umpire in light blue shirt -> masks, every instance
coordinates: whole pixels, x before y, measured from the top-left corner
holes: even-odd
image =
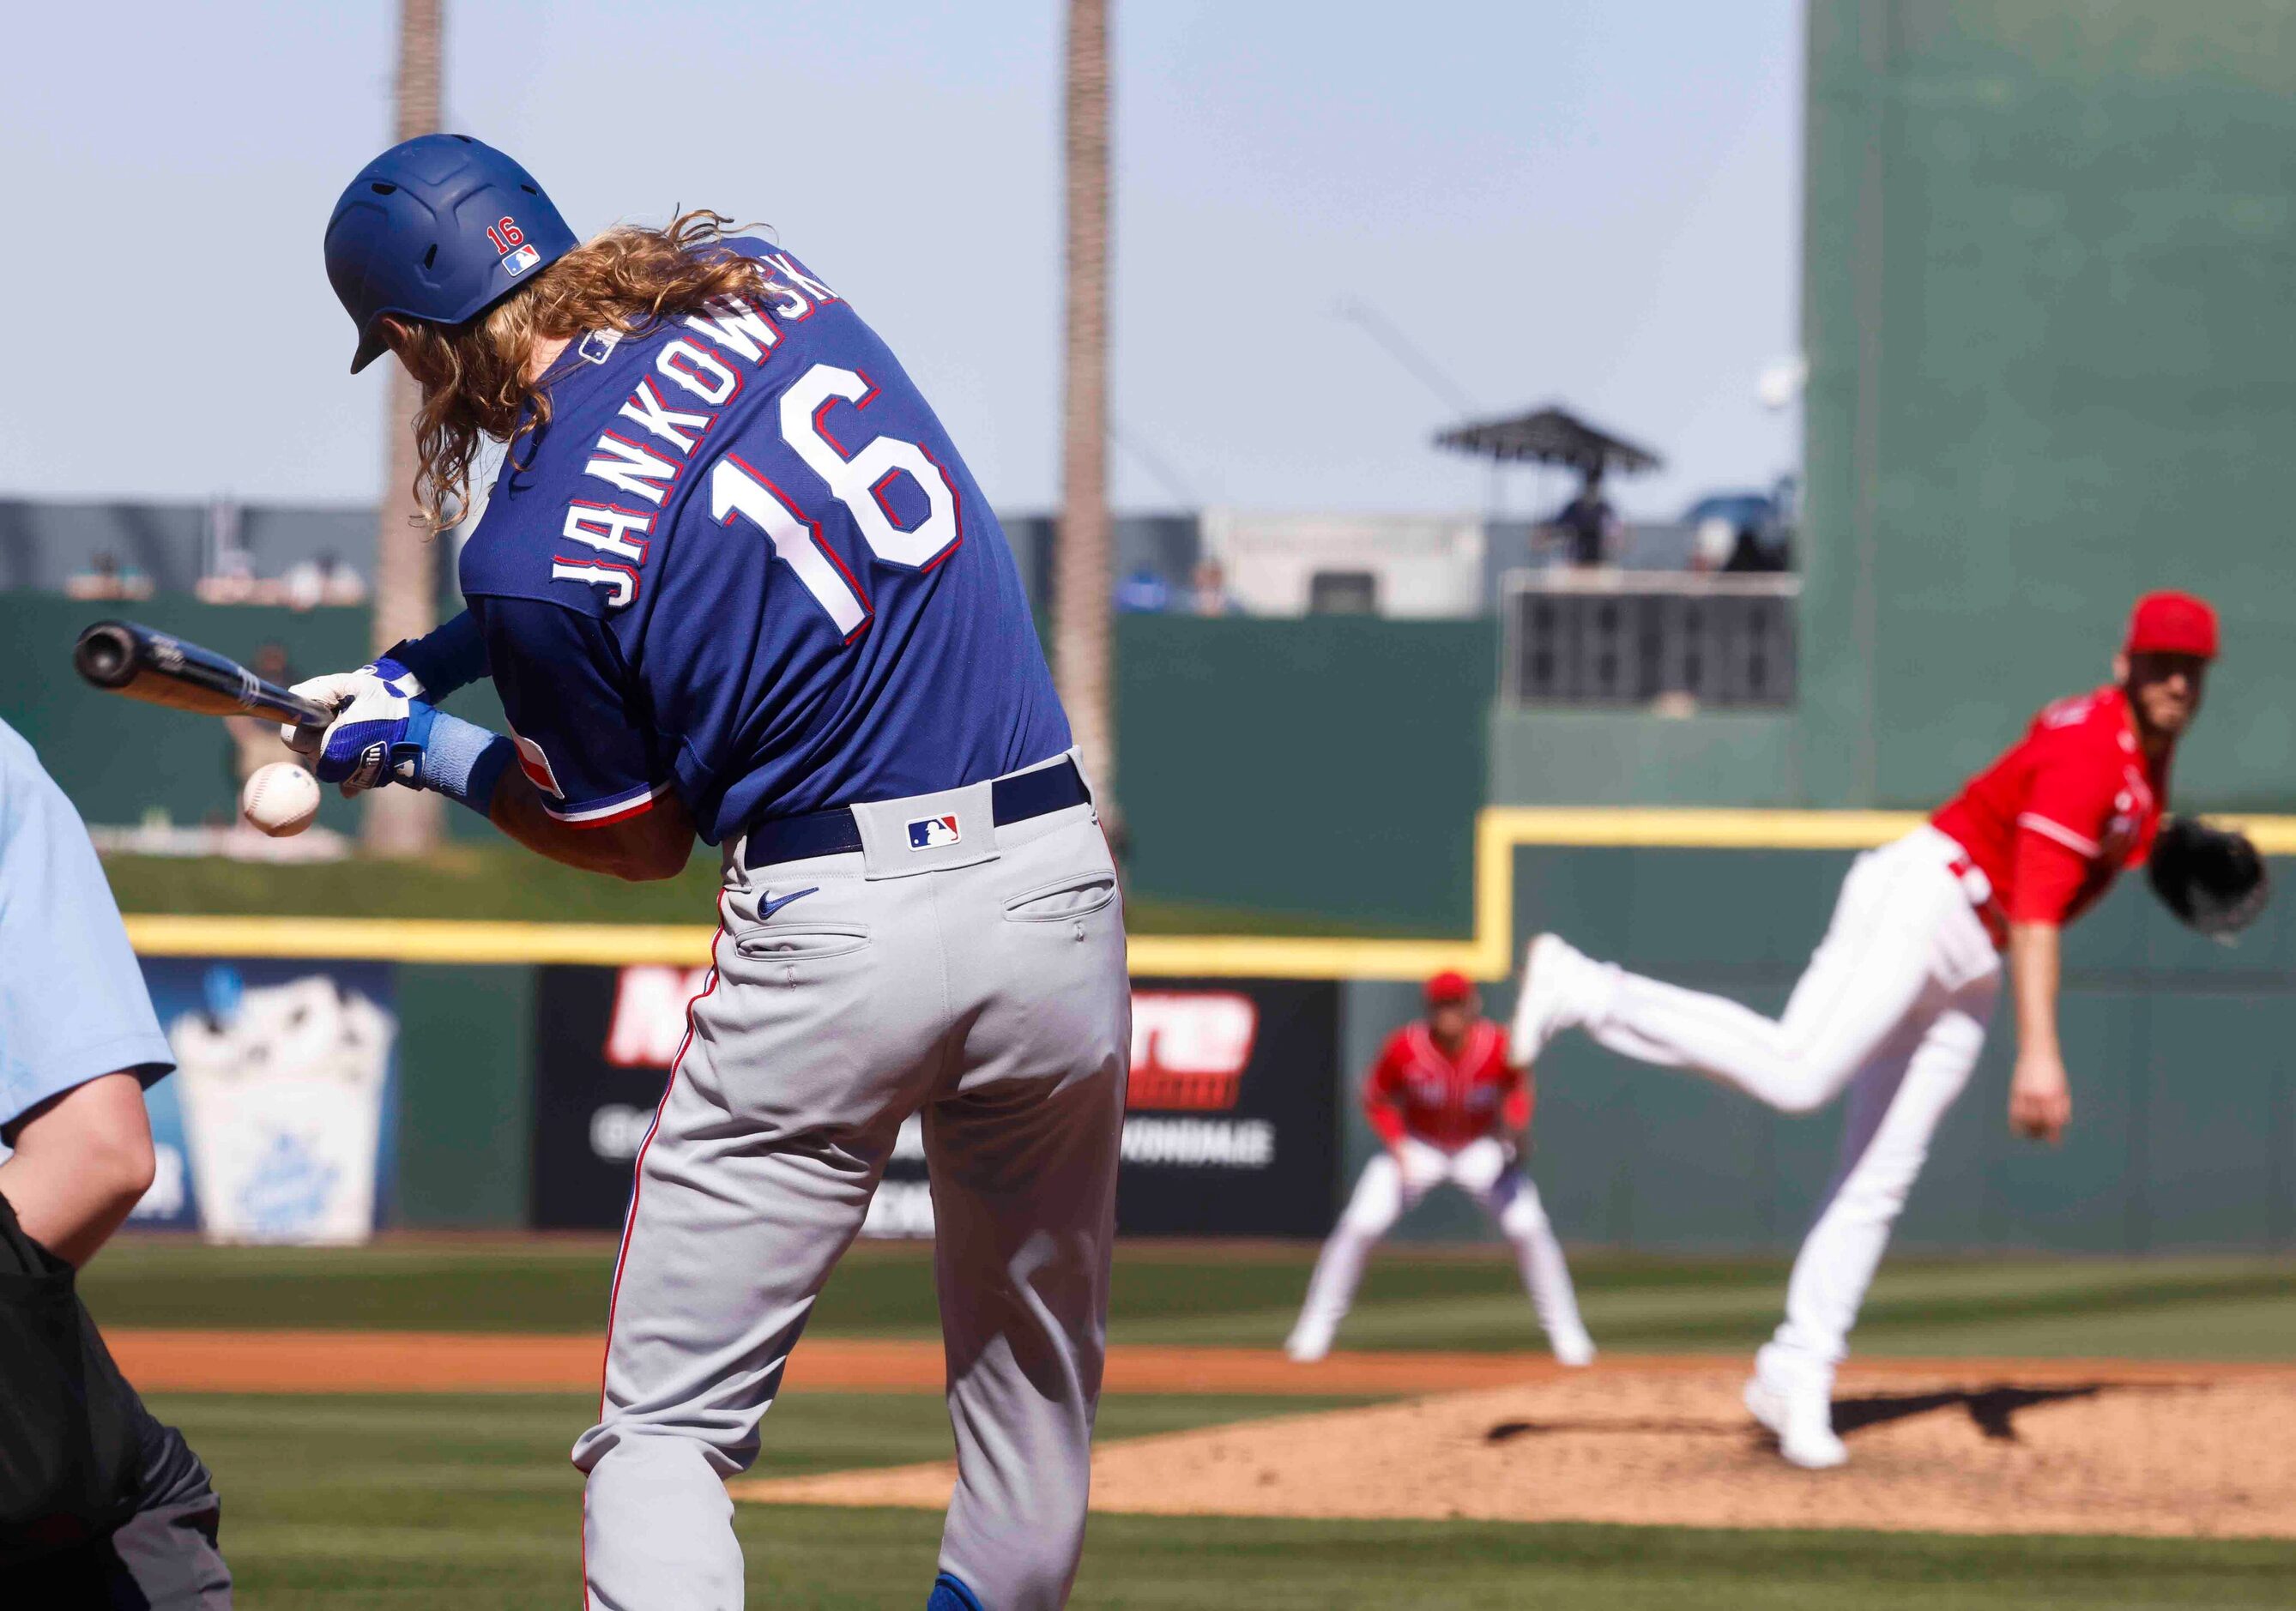
[[[113,1611],[223,1611],[232,1604],[231,1577],[217,1546],[220,1506],[207,1471],[176,1431],[156,1421],[120,1376],[73,1289],[73,1275],[123,1223],[152,1179],[155,1159],[142,1089],[175,1067],[94,850],[77,814],[20,734],[0,722],[0,1141],[12,1149],[0,1163],[0,1603]]]

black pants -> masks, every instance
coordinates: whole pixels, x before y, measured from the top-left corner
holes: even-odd
[[[217,1547],[220,1507],[209,1474],[177,1431],[157,1421],[119,1372],[76,1292],[73,1270],[24,1233],[5,1198],[0,1198],[0,1604],[27,1611],[229,1611],[231,1577]]]
[[[32,1611],[230,1611],[233,1579],[217,1547],[220,1504],[208,1472],[177,1430],[152,1416],[138,1399],[135,1403],[143,1455],[137,1510],[107,1537],[8,1568],[0,1599]]]

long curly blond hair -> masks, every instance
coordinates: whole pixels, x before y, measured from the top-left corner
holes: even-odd
[[[606,328],[626,335],[699,311],[719,298],[758,291],[764,277],[755,263],[722,245],[733,219],[705,209],[680,213],[665,228],[619,225],[570,250],[520,290],[470,320],[452,326],[404,319],[394,348],[422,391],[414,420],[418,461],[414,489],[419,523],[434,532],[454,526],[468,511],[472,464],[484,438],[504,443],[510,450],[546,427],[552,413],[549,393],[533,384],[527,372],[537,343]]]

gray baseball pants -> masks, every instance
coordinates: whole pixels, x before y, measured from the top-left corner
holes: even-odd
[[[724,1479],[745,1469],[816,1295],[859,1228],[904,1118],[922,1109],[937,1230],[936,1268],[959,1472],[939,1560],[991,1611],[1035,1611],[1064,1604],[1082,1544],[1091,1433],[1102,1375],[1115,1176],[1130,1034],[1122,903],[1096,813],[1082,806],[996,828],[984,785],[857,808],[865,850],[746,870],[738,841],[728,846],[712,981],[691,1009],[690,1032],[639,1159],[612,1301],[600,1422],[576,1443],[574,1463],[587,1474],[584,1559],[593,1611],[728,1611],[743,1604],[743,1572]],[[954,815],[956,840],[909,825]]]

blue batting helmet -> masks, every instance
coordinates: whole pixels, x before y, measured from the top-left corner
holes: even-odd
[[[469,136],[433,133],[405,142],[382,153],[357,175],[337,202],[324,234],[324,252],[330,282],[359,331],[351,372],[357,374],[385,349],[379,322],[386,313],[449,325],[473,317],[578,243],[556,209],[527,172],[508,156]]]

